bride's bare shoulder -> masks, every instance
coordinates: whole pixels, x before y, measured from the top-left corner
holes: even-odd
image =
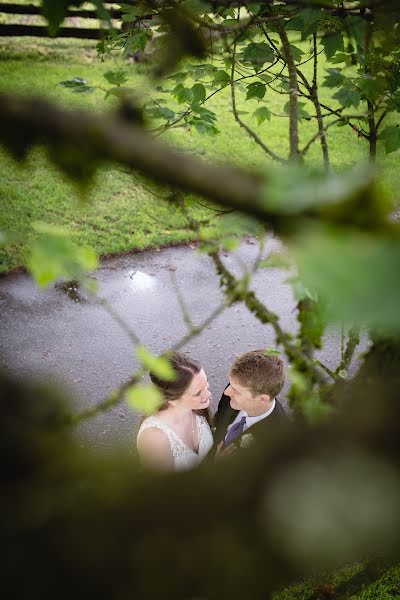
[[[144,465],[153,469],[164,470],[173,469],[173,457],[170,444],[167,436],[164,431],[156,427],[148,427],[142,431],[137,440],[137,446],[140,458]]]

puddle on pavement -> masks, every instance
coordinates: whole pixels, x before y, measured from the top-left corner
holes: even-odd
[[[129,278],[131,283],[131,287],[136,291],[146,291],[151,289],[155,287],[156,283],[156,278],[143,272],[139,271],[129,273]]]
[[[72,300],[78,303],[86,303],[87,301],[81,294],[79,289],[80,285],[78,281],[74,280],[68,281],[59,281],[54,284],[54,288],[59,291],[60,291],[66,295]]]

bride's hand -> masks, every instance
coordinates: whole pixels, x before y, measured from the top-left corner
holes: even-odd
[[[224,445],[224,441],[221,441],[218,445],[216,451],[215,457],[218,459],[222,457],[224,457],[229,456],[235,452],[236,452],[237,448],[233,442],[229,445],[225,447]]]

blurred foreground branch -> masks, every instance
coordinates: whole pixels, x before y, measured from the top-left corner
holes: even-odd
[[[383,352],[391,357],[382,371],[381,348],[372,349],[367,359],[368,378],[362,377],[336,387],[335,397],[338,407],[344,398],[345,413],[325,427],[297,427],[267,438],[261,446],[241,450],[232,457],[187,473],[153,476],[139,472],[128,455],[96,456],[80,448],[69,428],[63,427],[64,407],[58,394],[1,378],[2,419],[0,425],[0,456],[3,477],[0,528],[7,555],[1,566],[3,587],[13,590],[13,598],[68,598],[85,593],[122,600],[128,597],[151,598],[270,598],[273,591],[295,578],[372,553],[391,558],[399,558],[400,546],[398,506],[400,502],[398,392],[400,345],[388,339]]]
[[[99,115],[84,111],[67,111],[45,100],[4,95],[0,94],[0,141],[17,159],[22,160],[33,145],[44,145],[48,150],[50,159],[68,175],[78,181],[87,184],[101,161],[113,161],[139,171],[155,180],[179,189],[200,195],[225,207],[238,210],[255,217],[266,223],[278,233],[283,234],[297,232],[299,228],[299,217],[356,226],[365,229],[373,230],[388,226],[386,216],[378,206],[376,197],[373,193],[373,178],[363,173],[342,184],[342,196],[338,196],[333,185],[316,185],[311,176],[289,169],[285,174],[285,185],[292,185],[294,190],[277,187],[277,176],[272,170],[262,175],[242,169],[236,166],[215,166],[187,153],[180,152],[156,140],[141,126],[123,118],[120,113]],[[291,198],[290,192],[299,192],[302,185],[309,198],[306,204],[299,203],[287,205],[282,199]]]

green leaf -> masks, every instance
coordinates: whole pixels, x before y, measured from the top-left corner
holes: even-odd
[[[298,102],[297,106],[297,110],[298,118],[301,119],[310,119],[310,116],[308,112],[304,109],[305,103],[301,102]],[[290,101],[289,101],[285,103],[284,107],[284,111],[287,115],[288,114],[290,113]]]
[[[325,53],[328,60],[332,58],[337,51],[344,51],[344,41],[341,32],[336,31],[334,32],[328,32],[321,38],[321,43],[324,47]]]
[[[216,113],[207,109],[203,106],[198,105],[194,103],[191,107],[193,113],[200,116],[202,119],[212,124],[216,121],[217,117]]]
[[[197,84],[194,84],[192,88],[191,88],[193,96],[193,101],[196,103],[202,103],[205,101],[206,97],[206,89],[204,85],[200,83],[195,83]]]
[[[75,93],[92,93],[95,89],[95,87],[89,85],[87,80],[80,77],[75,77],[74,79],[61,81],[58,85],[69,89]]]
[[[118,86],[116,87],[109,88],[105,94],[105,99],[106,99],[111,95],[115,96],[119,98],[126,98],[127,96],[131,96],[134,89],[129,87]]]
[[[163,356],[154,356],[145,346],[138,346],[136,349],[136,353],[144,368],[152,373],[160,379],[167,381],[174,381],[176,377],[176,374],[167,357]]]
[[[119,86],[125,83],[128,79],[127,75],[125,70],[121,69],[113,71],[107,71],[107,72],[103,74],[104,78],[111,84],[117,86]]]
[[[366,41],[368,30],[368,25],[366,21],[362,17],[356,16],[347,16],[345,19],[345,25],[346,29],[351,37],[356,41],[357,45],[364,49]]]
[[[361,100],[360,93],[356,90],[350,87],[345,86],[339,89],[333,96],[333,98],[337,99],[343,107],[348,107],[352,106],[357,107],[359,106]]]
[[[271,82],[273,78],[272,76],[266,73],[261,73],[263,74],[258,75],[259,79],[267,83]]]
[[[400,129],[399,125],[392,125],[394,126],[389,126],[384,129],[379,136],[379,139],[383,140],[385,147],[386,153],[390,153],[396,151],[400,146]]]
[[[293,58],[295,62],[299,62],[301,61],[303,56],[304,56],[304,51],[297,47],[292,45],[290,45],[290,47]]]
[[[155,107],[146,108],[146,114],[147,114],[152,118],[161,118],[169,121],[173,119],[175,116],[175,112],[170,109],[166,107],[157,106],[153,106]]]
[[[222,70],[219,70],[215,72],[212,84],[215,85],[222,87],[229,85],[230,81],[230,76],[226,71]]]
[[[184,87],[183,84],[178,84],[174,89],[171,94],[176,98],[178,103],[180,104],[185,103],[191,103],[193,100],[193,93],[191,89],[189,88]]]
[[[258,15],[258,14],[260,11],[262,5],[259,3],[255,3],[249,2],[251,3],[247,3],[247,10],[254,15]]]
[[[351,66],[352,62],[352,57],[342,52],[339,52],[335,54],[335,56],[329,61],[333,64],[341,64],[345,63],[346,66]]]
[[[259,71],[266,62],[272,63],[275,59],[275,55],[273,49],[269,45],[264,42],[258,43],[251,42],[244,50],[243,55],[243,61],[251,63],[255,71]]]
[[[319,396],[315,394],[305,395],[301,404],[301,408],[305,418],[309,424],[314,425],[318,424],[325,421],[331,417],[334,412],[332,405],[328,404],[319,398]]]
[[[260,229],[260,225],[254,218],[235,212],[222,216],[219,225],[219,231],[225,236],[230,237],[235,236],[239,238],[247,235],[251,235],[255,237],[261,234]]]
[[[206,75],[211,76],[218,70],[214,65],[207,63],[204,63],[200,64],[194,64],[190,66],[192,75],[192,78],[196,78],[198,74],[200,76]]]
[[[91,248],[76,246],[71,240],[68,233],[63,229],[44,223],[36,223],[33,228],[39,235],[32,245],[31,253],[27,261],[27,266],[35,280],[40,287],[44,287],[60,278],[73,279],[79,280],[85,284],[87,283],[85,276],[87,271],[96,269],[98,265],[96,254]]]
[[[249,99],[255,98],[259,100],[261,100],[264,96],[266,92],[266,84],[264,84],[258,81],[248,84],[247,89],[246,100]]]
[[[299,16],[303,22],[302,36],[302,40],[306,39],[310,35],[317,32],[318,28],[319,22],[322,16],[320,8],[307,8],[300,11]]]
[[[287,93],[289,93],[290,89],[290,83],[288,79],[283,79],[279,82],[279,86],[278,87],[283,91]]]
[[[288,31],[302,31],[304,28],[304,23],[300,15],[288,20],[285,25],[285,29]]]
[[[343,321],[369,328],[380,334],[398,335],[400,331],[400,239],[384,234],[378,235],[359,231],[333,227],[320,227],[299,236],[295,249],[300,272],[306,283],[316,289],[328,303],[327,309],[331,319],[337,322]]]
[[[182,83],[185,81],[188,75],[188,73],[186,72],[179,72],[169,76],[167,79],[173,79],[177,84]]]
[[[373,77],[364,73],[363,76],[355,80],[355,83],[359,88],[362,92],[363,97],[372,101],[375,102],[384,94],[387,89],[387,85],[386,80],[382,77],[377,76]]]
[[[342,74],[340,69],[330,68],[328,68],[324,70],[326,70],[328,74],[325,78],[324,83],[323,81],[323,86],[331,88],[336,87],[342,84],[345,79],[345,78]]]
[[[138,50],[144,50],[147,44],[148,36],[146,32],[141,32],[137,33],[131,34],[127,37],[124,48],[123,56],[127,56],[129,54],[133,53]]]
[[[229,251],[233,251],[237,249],[239,245],[239,241],[237,238],[233,237],[226,237],[221,239],[221,247],[225,250]]]
[[[314,295],[311,291],[307,290],[308,296],[302,299],[298,303],[298,313],[297,318],[301,326],[299,338],[300,337],[303,343],[307,343],[316,348],[321,348],[323,334],[327,325],[327,317],[325,307],[325,303],[320,300],[315,300],[310,296]]]
[[[108,27],[112,27],[111,16],[109,11],[104,4],[103,0],[92,0],[94,5],[95,5],[98,18],[99,19],[105,22],[110,26]],[[75,5],[80,4],[79,0],[78,1]]]
[[[288,278],[287,282],[291,285],[294,297],[297,302],[303,301],[307,299],[312,301],[317,302],[318,298],[318,295],[311,292],[309,288],[306,287],[304,283],[297,274]]]
[[[299,391],[297,392],[303,392],[307,391],[309,385],[306,377],[304,374],[297,370],[292,367],[289,372],[289,379],[294,387]]]
[[[263,260],[258,263],[259,268],[274,268],[283,269],[287,270],[293,268],[293,261],[287,253],[282,253],[274,252],[269,255],[267,259]]]
[[[198,133],[202,134],[215,135],[219,133],[219,130],[211,123],[205,120],[201,119],[194,118],[191,122],[195,127]]]
[[[48,23],[48,28],[50,36],[54,36],[57,34],[59,27],[67,15],[69,2],[68,0],[42,0],[42,13]]]
[[[132,14],[128,13],[122,15],[122,19],[121,19],[123,23],[128,23],[133,22],[137,20],[137,18],[136,14]]]
[[[206,15],[209,9],[209,5],[205,2],[201,0],[185,0],[185,8],[193,13],[200,15]]]
[[[163,402],[163,394],[152,384],[148,385],[136,385],[128,388],[125,394],[127,402],[134,410],[138,410],[145,414],[153,414]]]
[[[126,14],[131,14],[136,16],[140,16],[143,12],[142,8],[136,6],[123,3],[119,3],[119,6],[122,12]]]
[[[267,348],[264,352],[265,355],[269,355],[273,356],[276,355],[280,355],[281,353],[281,352],[273,348]]]
[[[263,106],[264,107],[260,107],[254,111],[253,115],[257,120],[258,125],[260,125],[266,120],[270,121],[271,119],[271,113],[267,107]]]

